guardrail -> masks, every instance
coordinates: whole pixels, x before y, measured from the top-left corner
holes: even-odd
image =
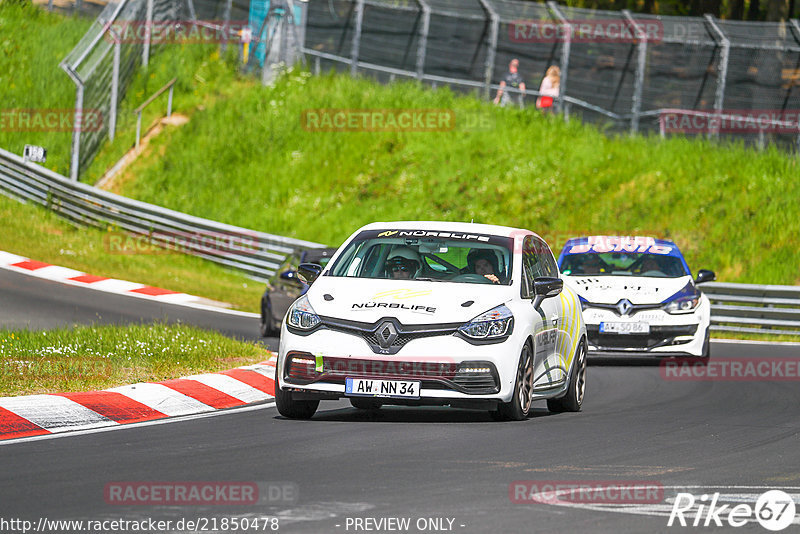
[[[711,299],[711,330],[747,333],[764,333],[794,335],[800,335],[800,287],[792,286],[740,284],[712,282],[701,284],[700,289]]]
[[[147,237],[148,241],[160,246],[198,256],[229,268],[241,271],[255,279],[263,281],[275,273],[289,254],[303,248],[323,248],[321,244],[254,231],[201,218],[113,194],[85,184],[73,181],[38,165],[25,161],[20,157],[0,148],[0,192],[10,197],[44,206],[75,224],[103,228],[114,227],[133,235]]]
[[[174,85],[178,78],[174,78],[166,84],[150,97],[142,104],[133,111],[137,116],[135,148],[139,148],[140,144],[141,128],[142,114],[144,109],[163,93],[169,89],[166,116],[167,118],[171,117],[174,87]]]

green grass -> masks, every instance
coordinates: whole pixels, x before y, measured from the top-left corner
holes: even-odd
[[[270,353],[259,346],[234,340],[217,333],[183,325],[152,325],[108,326],[86,326],[37,332],[25,330],[0,330],[0,396],[93,390],[140,382],[165,380],[193,374],[218,371],[260,362],[269,358]]]
[[[447,89],[429,90],[410,82],[383,86],[368,80],[336,75],[315,76],[294,72],[271,87],[237,86],[231,95],[195,112],[190,123],[156,138],[151,148],[160,155],[134,163],[122,191],[127,195],[189,213],[250,228],[336,245],[362,224],[378,220],[431,220],[474,221],[529,228],[543,235],[557,251],[570,236],[593,234],[655,235],[676,240],[692,268],[714,269],[722,281],[783,284],[800,284],[800,250],[796,224],[800,221],[800,168],[795,157],[770,149],[760,153],[737,146],[718,146],[703,140],[609,137],[593,127],[537,114],[535,110],[498,109],[469,96],[456,96]],[[309,132],[300,125],[302,111],[315,108],[441,108],[454,110],[457,118],[476,113],[490,120],[491,128],[438,132]]]
[[[259,312],[260,297],[265,285],[199,258],[155,248],[136,249],[143,253],[121,254],[114,240],[125,236],[112,228],[105,231],[92,228],[76,228],[42,207],[24,204],[0,195],[0,250],[45,262],[72,268],[95,275],[139,282],[232,304],[237,309],[254,312]]]
[[[75,105],[75,86],[66,73],[59,67],[59,63],[80,39],[90,26],[91,20],[50,13],[27,2],[7,2],[0,2],[0,113],[9,113],[13,110],[72,110]],[[21,155],[25,144],[41,145],[48,149],[47,168],[68,174],[71,132],[19,132],[7,116],[0,131],[0,147]]]

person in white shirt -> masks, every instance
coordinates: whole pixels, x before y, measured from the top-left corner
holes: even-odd
[[[547,111],[552,110],[554,100],[559,97],[560,89],[560,67],[553,65],[547,69],[546,74],[541,83],[539,91],[541,95],[537,98],[536,105],[537,108]]]

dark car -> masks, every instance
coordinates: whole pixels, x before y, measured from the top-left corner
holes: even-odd
[[[261,315],[260,332],[263,337],[278,336],[282,319],[289,307],[296,299],[305,294],[309,287],[297,275],[297,266],[301,263],[314,263],[324,267],[336,252],[337,248],[325,248],[323,249],[308,249],[288,256],[285,262],[274,276],[270,279],[261,301]]]

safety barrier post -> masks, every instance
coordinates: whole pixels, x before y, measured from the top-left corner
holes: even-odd
[[[647,44],[647,38],[646,34],[634,19],[629,10],[621,10],[627,21],[631,25],[637,40],[637,64],[634,83],[634,90],[632,100],[631,135],[638,133],[641,109],[644,80],[646,66]]]
[[[485,68],[484,85],[485,98],[489,99],[491,96],[491,84],[495,63],[498,38],[499,24],[499,17],[497,13],[487,0],[479,0],[482,6],[488,15],[491,26],[490,31],[490,37],[489,48],[487,55]],[[522,94],[519,99],[522,101]]]
[[[563,14],[554,0],[549,0],[546,5],[564,27],[566,31],[564,32],[565,38],[562,44],[560,65],[561,75],[559,86],[559,106],[565,120],[569,121],[569,105],[565,100],[567,87],[569,63],[571,50],[572,26],[568,20]]]
[[[358,64],[362,27],[365,4],[365,0],[356,0],[356,25],[353,38],[351,52],[351,76],[354,77],[357,75]]]
[[[426,57],[428,36],[429,32],[431,9],[426,0],[416,0],[422,12],[422,25],[419,38],[417,51],[416,66],[417,79],[421,81],[423,80],[424,72],[424,66]]]
[[[705,14],[705,20],[711,28],[719,40],[719,44],[721,48],[720,57],[717,72],[717,83],[714,106],[715,111],[718,115],[719,120],[723,109],[730,49],[730,42],[711,14]],[[714,131],[714,137],[719,137],[719,131]]]

